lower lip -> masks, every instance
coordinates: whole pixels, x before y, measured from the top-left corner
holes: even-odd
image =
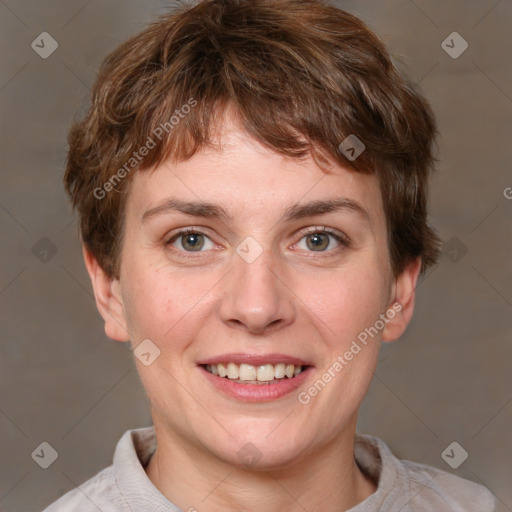
[[[227,378],[216,376],[209,372],[202,366],[198,366],[199,369],[212,385],[224,393],[229,396],[245,402],[260,402],[271,401],[282,397],[292,392],[300,387],[309,376],[313,368],[309,366],[297,376],[292,378],[286,378],[267,384],[241,384]]]

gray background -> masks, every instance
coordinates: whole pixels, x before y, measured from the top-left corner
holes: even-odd
[[[0,0],[1,49],[0,90],[1,126],[0,251],[0,510],[7,512],[35,512],[110,464],[116,442],[125,430],[151,424],[148,404],[127,346],[107,339],[97,312],[77,237],[76,224],[61,185],[68,127],[76,112],[82,110],[102,58],[126,37],[142,29],[147,22],[165,10],[166,1]],[[512,186],[510,129],[512,119],[511,40],[512,1],[368,0],[335,3],[361,17],[377,32],[400,62],[399,67],[419,83],[434,107],[441,133],[439,170],[432,184],[431,219],[446,244],[440,264],[420,282],[414,320],[400,341],[384,346],[375,378],[360,414],[359,430],[382,437],[398,457],[423,462],[487,485],[498,498],[500,511],[512,511],[512,387],[512,304],[511,227],[512,201],[505,196]],[[48,59],[42,59],[30,46],[42,31],[49,32],[60,46]],[[47,470],[40,468],[30,455],[45,440],[57,450],[59,457]],[[455,440],[469,453],[469,458],[453,471],[440,455]],[[455,30],[469,43],[469,48],[455,60],[440,45]]]

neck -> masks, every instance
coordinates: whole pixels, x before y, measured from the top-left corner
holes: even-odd
[[[233,466],[204,451],[182,439],[165,436],[165,431],[159,431],[156,424],[158,447],[146,468],[147,475],[160,492],[181,509],[189,511],[233,512],[260,509],[270,512],[286,510],[290,512],[303,512],[307,510],[322,510],[326,512],[337,512],[350,509],[375,492],[377,486],[361,472],[354,460],[354,441],[355,425],[348,433],[344,433],[327,445],[314,450],[299,461],[276,469],[254,471]]]

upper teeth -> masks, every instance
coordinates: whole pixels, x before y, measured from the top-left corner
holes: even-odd
[[[271,381],[275,379],[280,379],[286,377],[291,378],[301,373],[303,367],[290,364],[281,363],[274,365],[270,364],[258,365],[243,364],[239,365],[230,361],[229,363],[209,364],[206,365],[206,370],[221,377],[226,377],[233,380],[254,381]]]

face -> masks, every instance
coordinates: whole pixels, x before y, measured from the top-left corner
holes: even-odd
[[[397,288],[391,272],[382,202],[376,178],[334,166],[327,175],[311,159],[300,161],[282,156],[256,142],[228,117],[222,137],[222,148],[206,148],[187,161],[135,174],[127,201],[119,281],[112,282],[113,300],[119,300],[119,310],[106,318],[111,337],[123,339],[115,325],[124,324],[135,347],[144,340],[150,340],[151,353],[161,352],[148,366],[136,359],[137,368],[151,404],[155,427],[187,445],[231,464],[240,465],[244,450],[254,450],[259,467],[277,467],[312,456],[355,427],[357,410],[368,387],[377,359],[381,338],[395,321],[381,320],[392,305]],[[219,363],[230,364],[226,378]]]

